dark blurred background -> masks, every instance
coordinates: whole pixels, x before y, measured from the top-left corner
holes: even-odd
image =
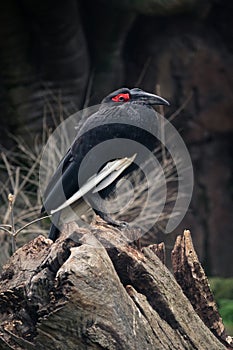
[[[161,95],[170,101],[172,105],[165,117],[180,109],[173,123],[180,131],[188,147],[193,161],[195,184],[192,202],[188,213],[174,235],[180,234],[185,227],[191,230],[195,246],[208,274],[214,276],[233,277],[232,251],[233,245],[233,182],[232,173],[233,161],[232,157],[233,115],[233,36],[232,17],[233,3],[227,0],[143,0],[124,0],[120,1],[94,0],[2,0],[0,6],[0,128],[2,148],[9,149],[14,145],[10,134],[23,137],[30,144],[41,131],[44,115],[48,124],[52,124],[61,117],[66,117],[85,106],[100,102],[103,97],[111,91],[122,86],[132,87],[136,86],[152,92],[156,92],[156,86],[160,85]]]

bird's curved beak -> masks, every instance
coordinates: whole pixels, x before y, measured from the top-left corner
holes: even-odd
[[[161,97],[157,95],[143,91],[144,90],[135,89],[135,92],[132,88],[131,93],[131,97],[134,101],[143,102],[149,105],[165,105],[169,106],[170,104],[168,101]]]

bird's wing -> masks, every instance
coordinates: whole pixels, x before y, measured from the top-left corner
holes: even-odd
[[[74,156],[71,147],[59,164],[48,185],[44,193],[43,198],[43,206],[42,211],[44,210],[48,212],[62,204],[65,200],[75,193],[78,189],[78,181],[75,181],[77,178],[76,174],[78,173],[79,165],[78,161],[74,159]],[[75,140],[78,148],[78,142],[81,142],[81,137],[80,140]],[[81,155],[81,147],[80,149],[80,157]]]
[[[129,135],[137,141],[137,128],[126,124],[127,123],[119,124],[120,120],[125,118],[125,110],[123,109],[115,108],[99,111],[88,118],[79,131],[77,136],[64,158],[63,158],[51,180],[45,192],[44,199],[44,207],[47,212],[57,209],[79,190],[79,186],[78,175],[81,163],[84,158],[89,152],[93,148],[97,145],[107,140],[117,138],[129,138]],[[99,185],[99,191],[105,188],[115,180],[119,176],[115,171],[111,174],[108,174],[106,179]],[[94,174],[87,171],[90,164],[98,161],[90,156],[86,164],[84,164],[84,173],[88,173],[81,186],[82,187],[88,179]],[[132,157],[132,151],[124,148],[124,152],[121,157]],[[127,112],[126,114],[127,118],[132,118],[131,114]],[[121,158],[117,156],[111,159]]]
[[[104,189],[115,181],[124,170],[131,165],[137,155],[135,153],[132,157],[119,159],[114,161],[108,162],[105,166],[99,173],[94,175],[90,178],[87,181],[82,187],[61,205],[57,209],[51,210],[51,214],[54,214],[59,211],[67,207],[77,201],[87,193],[91,191],[94,193]]]
[[[70,161],[71,161],[73,156],[72,155],[70,147],[69,149],[65,155],[60,162],[55,172],[49,182],[46,188],[43,196],[45,200],[49,195],[49,193],[50,193],[57,182],[58,180],[59,182],[60,175],[65,169],[68,165]]]

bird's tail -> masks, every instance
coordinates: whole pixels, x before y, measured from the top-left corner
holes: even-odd
[[[58,227],[59,222],[60,218],[60,212],[59,212],[53,215],[53,223],[51,224],[49,233],[48,238],[54,241],[59,237],[60,231]]]

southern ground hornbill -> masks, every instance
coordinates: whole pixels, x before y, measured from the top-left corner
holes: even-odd
[[[147,154],[155,149],[157,140],[156,136],[158,128],[158,117],[152,105],[170,105],[167,101],[161,97],[137,88],[129,89],[125,87],[111,93],[106,97],[102,101],[97,112],[91,115],[79,130],[75,139],[68,151],[60,163],[56,171],[50,181],[45,192],[42,211],[52,214],[52,219],[53,223],[50,230],[49,238],[55,240],[59,234],[59,224],[63,210],[73,201],[75,201],[75,195],[79,190],[79,197],[82,197],[82,190],[86,189],[83,193],[87,194],[87,201],[94,211],[108,222],[114,225],[120,224],[114,221],[108,211],[104,206],[105,201],[100,199],[107,198],[114,190],[118,181],[127,175],[139,168],[141,163],[146,160]],[[98,185],[96,181],[97,174],[103,174],[104,177],[98,178]],[[121,160],[119,166],[115,161]],[[112,166],[113,170],[108,170]]]

